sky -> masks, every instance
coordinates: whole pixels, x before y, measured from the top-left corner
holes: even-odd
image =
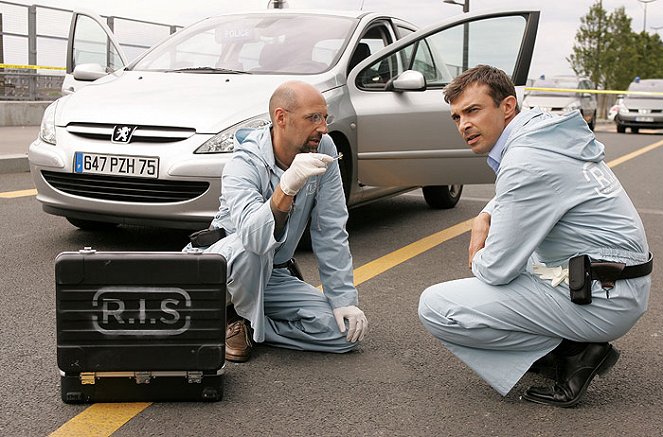
[[[597,0],[465,0],[470,2],[470,12],[491,9],[514,10],[540,10],[541,14],[536,45],[529,76],[535,78],[541,75],[574,74],[566,59],[572,52],[576,32],[580,25],[580,19]],[[44,5],[67,9],[82,9],[106,16],[110,15],[171,24],[186,25],[215,14],[245,10],[259,10],[267,7],[268,0],[193,0],[166,2],[162,0],[42,0],[36,1],[10,0],[15,3]],[[462,13],[462,6],[444,3],[440,0],[288,0],[289,8],[360,9],[390,13],[422,27]],[[652,33],[658,32],[663,38],[663,0],[602,0],[603,6],[609,13],[619,7],[625,7],[626,14],[632,18],[632,29],[637,32],[643,31],[646,9],[646,31]]]

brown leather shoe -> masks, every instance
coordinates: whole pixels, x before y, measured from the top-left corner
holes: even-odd
[[[238,362],[245,362],[250,358],[250,354],[252,347],[252,343],[249,329],[245,320],[241,319],[233,322],[229,323],[226,329],[225,352],[225,359],[229,361]]]

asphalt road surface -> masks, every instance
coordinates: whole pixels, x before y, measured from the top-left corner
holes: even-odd
[[[60,401],[56,351],[54,296],[54,259],[58,253],[91,246],[98,250],[181,250],[187,239],[183,231],[123,226],[108,234],[79,231],[62,218],[46,215],[32,195],[15,196],[6,193],[33,188],[29,173],[0,175],[0,244],[0,339],[1,343],[0,436],[89,435],[138,436],[266,435],[271,436],[434,436],[454,435],[499,436],[572,436],[663,435],[663,383],[661,368],[663,360],[663,276],[660,264],[663,254],[663,137],[660,133],[622,134],[599,132],[598,137],[607,145],[607,158],[640,212],[647,230],[650,247],[656,258],[649,310],[632,331],[614,343],[623,352],[619,361],[606,378],[596,379],[578,408],[562,409],[532,404],[520,399],[521,393],[538,378],[529,374],[505,397],[501,397],[424,330],[417,317],[418,296],[428,285],[471,275],[467,267],[468,220],[477,214],[493,193],[493,185],[466,186],[460,204],[454,210],[436,211],[428,209],[419,191],[382,201],[352,211],[348,226],[362,308],[369,318],[370,332],[359,351],[344,355],[296,352],[258,345],[250,362],[226,365],[224,400],[214,403],[106,404],[71,406]],[[316,266],[311,252],[297,253],[306,278],[317,286]],[[651,145],[658,145],[623,162],[613,160]]]

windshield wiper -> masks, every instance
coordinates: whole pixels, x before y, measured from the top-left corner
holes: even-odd
[[[201,73],[210,73],[233,74],[252,74],[245,71],[205,66],[203,67],[191,67],[169,70],[165,71],[167,72],[184,73],[188,72]]]

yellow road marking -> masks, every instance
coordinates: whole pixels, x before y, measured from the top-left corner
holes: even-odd
[[[49,436],[51,437],[100,436],[109,436],[118,429],[150,405],[152,403],[120,403],[116,404],[98,403],[89,407],[81,413],[71,419]],[[473,219],[469,219],[428,236],[388,254],[367,263],[354,270],[355,285],[359,285],[400,264],[470,230]],[[663,145],[663,140],[608,162],[607,166],[614,167]]]
[[[644,147],[628,154],[622,156],[608,163],[607,165],[612,168],[636,157],[643,154],[655,149],[663,145],[663,140]]]
[[[354,270],[355,285],[359,285],[400,264],[445,242],[470,230],[473,219],[469,219],[421,239],[359,267]]]
[[[22,190],[10,192],[0,192],[0,198],[4,198],[8,199],[22,197],[30,196],[34,196],[38,194],[36,189],[25,189],[27,190]]]
[[[50,434],[50,437],[70,437],[77,436],[96,437],[109,436],[123,425],[148,407],[151,403],[101,403],[94,404],[67,422],[57,430]]]

